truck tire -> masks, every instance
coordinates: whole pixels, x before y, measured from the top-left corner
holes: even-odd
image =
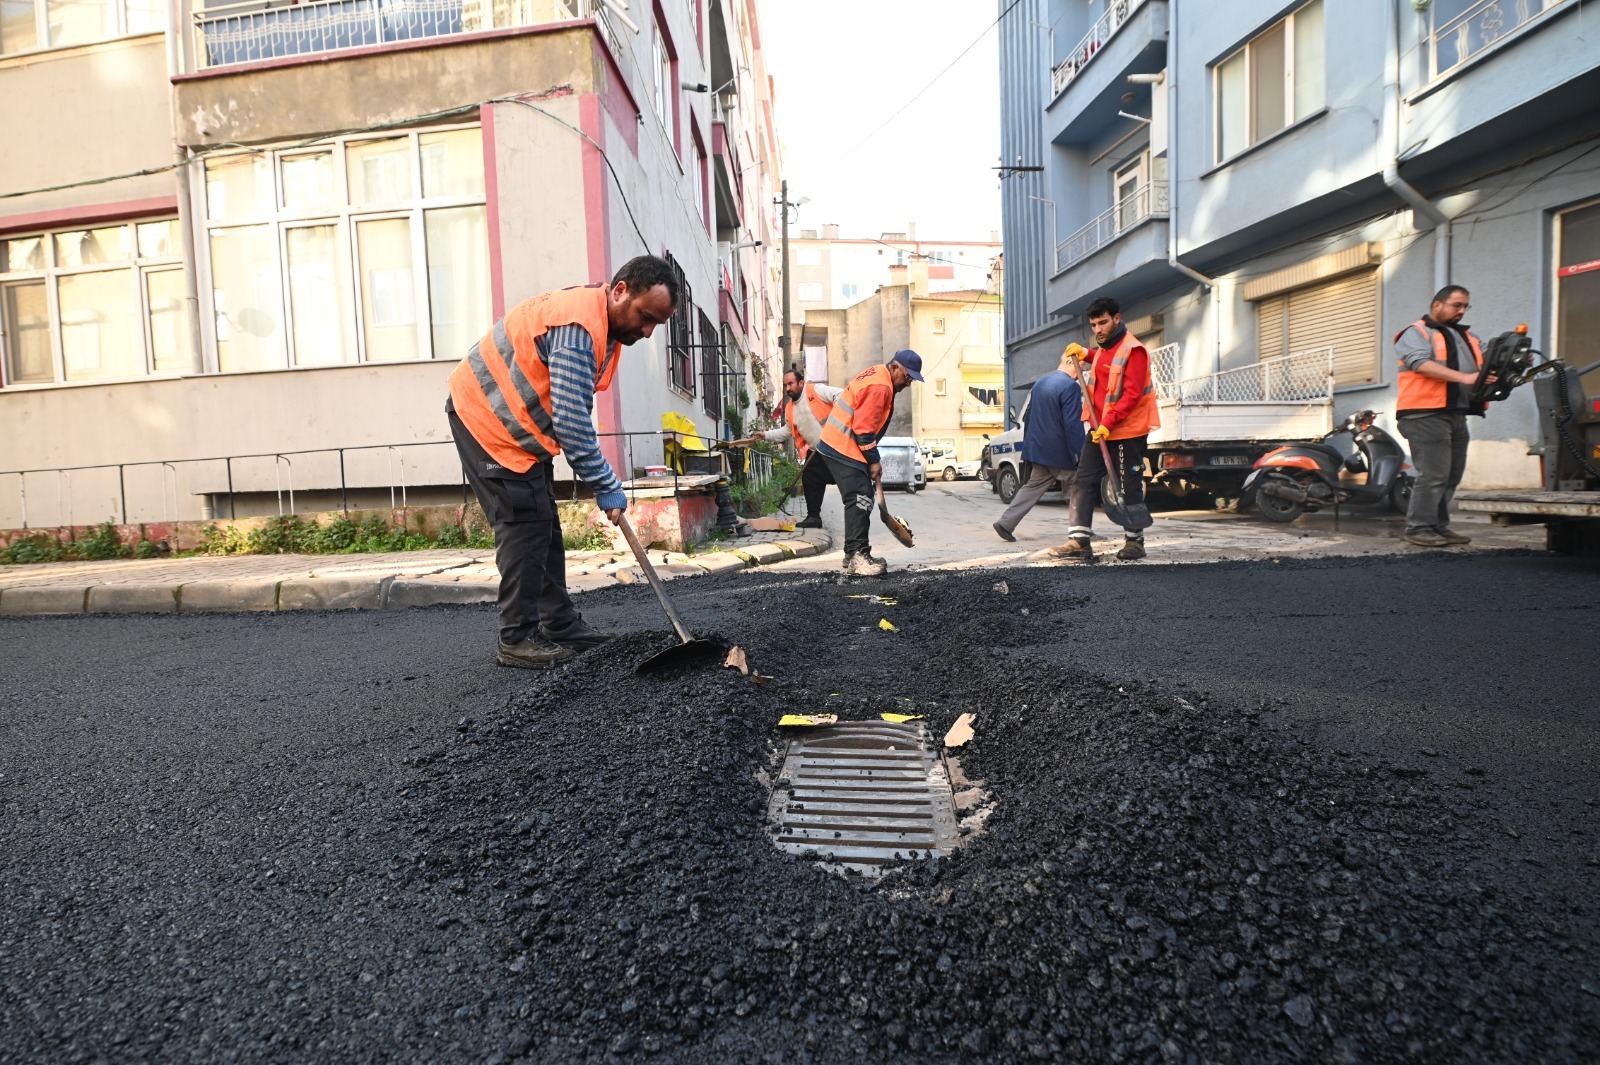
[[[1020,480],[1016,469],[1010,465],[1002,465],[996,476],[997,492],[1002,503],[1009,505],[1016,495],[1020,488]]]

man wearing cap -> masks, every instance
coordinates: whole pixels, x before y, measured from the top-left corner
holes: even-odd
[[[839,486],[844,508],[845,530],[844,572],[850,576],[876,576],[887,572],[887,562],[870,554],[870,518],[882,472],[878,444],[893,416],[895,395],[914,381],[923,381],[921,356],[911,350],[901,350],[886,364],[872,366],[852,380],[834,402],[823,428],[816,452],[823,461],[829,480]]]

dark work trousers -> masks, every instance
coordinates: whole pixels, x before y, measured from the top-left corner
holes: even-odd
[[[1442,411],[1423,415],[1409,415],[1398,419],[1398,429],[1409,445],[1411,461],[1417,472],[1406,516],[1406,532],[1415,532],[1427,529],[1447,530],[1450,524],[1450,503],[1463,476],[1468,454],[1469,436],[1466,413],[1458,411]]]
[[[1010,504],[995,524],[1013,532],[1021,521],[1047,491],[1059,484],[1064,491],[1070,491],[1076,468],[1055,468],[1033,464],[1030,471],[1029,480],[1016,494]]]
[[[839,459],[819,452],[817,458],[827,478],[822,484],[834,483],[839,487],[843,504],[845,531],[845,559],[858,554],[870,554],[870,518],[875,502],[874,486],[865,466]]]
[[[803,466],[801,481],[805,503],[805,518],[820,518],[820,512],[824,499],[826,487],[832,482],[822,457],[817,451],[813,450],[808,453],[806,461]]]
[[[1086,441],[1070,493],[1068,536],[1088,540],[1090,533],[1094,509],[1100,499],[1100,485],[1106,470],[1101,446]],[[1124,503],[1131,506],[1143,503],[1145,498],[1144,463],[1148,437],[1142,435],[1121,440],[1110,440],[1105,444],[1117,469],[1117,481]],[[1143,540],[1144,531],[1124,529],[1127,539]]]
[[[564,546],[554,491],[553,464],[539,462],[524,475],[502,468],[478,443],[453,410],[447,415],[468,481],[493,528],[500,583],[498,598],[501,641],[511,645],[536,635],[541,619],[549,628],[564,629],[579,616],[565,586]]]

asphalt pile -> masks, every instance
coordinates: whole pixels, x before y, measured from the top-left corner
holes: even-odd
[[[969,575],[787,584],[779,596],[746,587],[724,601],[718,619],[770,684],[715,668],[641,679],[629,671],[666,637],[636,632],[528,684],[499,710],[460,720],[452,742],[416,754],[403,817],[415,842],[391,862],[396,890],[447,898],[482,934],[505,1020],[482,1034],[494,1058],[826,1061],[1043,1060],[1587,1061],[1600,1044],[1593,881],[1581,871],[1539,872],[1502,850],[1488,832],[1497,799],[1483,768],[1389,760],[1310,739],[1292,720],[1292,696],[1246,704],[1179,684],[1111,680],[1086,668],[1069,635],[1089,622],[1088,599],[1055,574]],[[821,711],[861,720],[887,711],[922,713],[937,736],[962,712],[976,713],[976,736],[960,756],[967,776],[985,781],[995,806],[985,829],[954,857],[902,864],[880,878],[842,877],[772,846],[762,777],[781,757],[780,713]]]

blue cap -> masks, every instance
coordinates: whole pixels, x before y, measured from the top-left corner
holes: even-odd
[[[891,361],[899,363],[908,371],[912,379],[919,382],[924,380],[921,370],[922,366],[922,357],[914,351],[909,349],[904,349],[897,352]]]

